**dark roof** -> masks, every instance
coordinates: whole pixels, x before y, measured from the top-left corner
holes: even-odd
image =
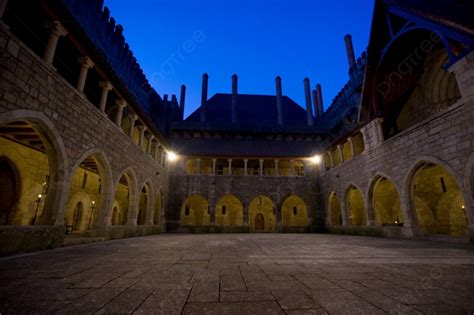
[[[276,96],[268,95],[258,95],[238,94],[237,99],[237,124],[249,127],[274,126],[278,125],[277,120],[277,109]],[[231,105],[232,95],[228,94],[218,93],[213,96],[207,101],[206,110],[206,123],[214,125],[226,125],[231,124]],[[307,126],[307,117],[306,110],[288,97],[283,96],[283,125],[292,126]],[[201,107],[184,120],[186,122],[199,122]]]

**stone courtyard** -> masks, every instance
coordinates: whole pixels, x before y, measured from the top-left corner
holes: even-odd
[[[267,314],[414,313],[470,313],[474,312],[473,287],[474,253],[472,246],[362,237],[312,234],[225,234],[220,235],[167,234],[80,245],[0,259],[0,314],[37,313],[115,313],[196,314],[244,313]]]

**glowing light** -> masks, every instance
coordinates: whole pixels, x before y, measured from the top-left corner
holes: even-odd
[[[177,160],[178,159],[178,155],[175,153],[171,151],[168,151],[167,153],[167,157],[168,161],[173,162]]]
[[[92,205],[95,205],[95,201],[92,201]]]
[[[321,156],[319,155],[314,155],[314,156],[310,158],[310,161],[314,164],[320,164],[322,160]]]
[[[39,194],[38,197],[40,200],[42,198],[42,194]]]

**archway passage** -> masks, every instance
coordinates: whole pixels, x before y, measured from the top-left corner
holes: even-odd
[[[308,224],[308,212],[307,207],[304,201],[300,197],[295,195],[291,195],[284,200],[282,207],[282,225],[288,227],[306,227]]]
[[[366,225],[366,221],[365,208],[363,197],[359,189],[353,186],[349,188],[347,194],[347,198],[346,203],[348,211],[349,217],[349,223],[354,226],[362,226]]]
[[[236,196],[232,195],[225,195],[217,202],[215,211],[216,217],[216,224],[222,226],[243,226],[243,207],[241,202]]]
[[[139,209],[137,219],[137,225],[142,225],[146,224],[147,216],[147,210],[149,206],[149,199],[151,195],[150,193],[150,189],[148,185],[149,184],[145,184],[142,189],[140,193],[139,202]]]
[[[133,185],[132,176],[126,171],[121,177],[117,184],[114,199],[115,208],[117,208],[116,214],[112,218],[112,225],[123,225],[127,224],[129,213],[133,208],[133,200],[132,196],[133,190]]]
[[[334,192],[330,194],[329,201],[329,210],[331,225],[334,226],[341,226],[343,222],[342,219],[342,215],[340,202],[336,194]]]
[[[249,212],[250,230],[254,232],[258,231],[271,232],[275,232],[276,228],[276,208],[274,202],[268,197],[263,195],[259,195],[252,200],[249,206]],[[263,227],[261,230],[260,228],[263,221]]]
[[[75,170],[72,177],[68,200],[64,217],[64,221],[67,231],[71,231],[82,232],[87,230],[91,230],[97,221],[98,215],[104,202],[103,181],[104,166],[99,162],[99,158],[95,155],[90,155],[83,160]],[[77,206],[79,203],[83,209],[81,215],[78,219],[76,230],[74,225]]]
[[[161,218],[162,200],[162,193],[163,192],[159,191],[157,193],[154,210],[153,217],[153,224],[155,225],[159,225],[161,222]]]
[[[465,205],[461,191],[454,177],[445,169],[441,166],[430,163],[426,163],[417,169],[412,179],[411,194],[416,211],[418,223],[426,235],[441,234],[456,236],[465,236],[467,232],[468,224],[466,213]]]
[[[45,205],[51,195],[56,192],[49,192],[51,162],[56,153],[46,137],[42,135],[42,129],[33,123],[22,121],[17,121],[0,127],[0,225],[21,225],[40,224],[43,217]]]
[[[400,200],[398,192],[395,186],[391,181],[384,177],[379,177],[376,181],[373,188],[372,197],[372,202],[374,211],[375,219],[378,225],[397,225],[403,223],[403,217],[401,209]]]
[[[210,213],[209,204],[207,200],[203,197],[199,195],[192,195],[187,198],[183,204],[181,208],[181,217],[182,225],[187,226],[206,226],[210,225]]]

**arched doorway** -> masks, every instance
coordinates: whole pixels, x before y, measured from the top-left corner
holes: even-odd
[[[259,195],[252,200],[249,206],[249,212],[250,230],[254,232],[260,231],[269,232],[275,232],[276,228],[276,207],[273,201],[268,197],[263,195]]]
[[[216,220],[216,224],[220,226],[243,226],[243,207],[241,202],[236,196],[228,194],[224,196],[217,202],[215,210]]]
[[[11,223],[12,219],[15,215],[16,206],[20,196],[20,178],[17,170],[15,166],[8,158],[4,157],[0,157],[0,225],[7,225]]]
[[[426,235],[441,234],[455,236],[465,236],[467,232],[468,224],[465,205],[463,198],[462,193],[456,180],[446,169],[439,165],[431,163],[423,163],[415,172],[412,177],[411,184],[411,193],[412,203],[415,208],[418,224]]]
[[[308,226],[308,212],[307,207],[303,199],[295,195],[291,195],[285,199],[282,205],[282,225],[286,227],[304,227]]]
[[[365,226],[366,224],[365,205],[363,197],[359,189],[354,186],[350,186],[347,191],[346,198],[346,203],[348,211],[349,217],[349,223],[353,226]]]
[[[135,177],[131,170],[126,170],[121,176],[119,180],[116,185],[114,200],[114,204],[116,204],[118,209],[118,213],[116,216],[116,220],[111,222],[114,225],[126,225],[128,222],[128,220],[134,210],[136,185]]]
[[[108,163],[102,153],[93,153],[83,158],[75,167],[71,179],[71,183],[67,205],[67,209],[64,214],[64,221],[68,230],[77,231],[83,231],[92,229],[96,224],[101,213],[100,212],[105,211],[107,207],[107,197],[110,184]],[[82,212],[81,217],[87,218],[87,223],[78,225],[79,229],[75,229],[74,224],[77,207],[80,203],[82,207]]]
[[[342,217],[341,207],[340,202],[335,192],[334,192],[330,194],[328,203],[329,207],[329,212],[331,225],[334,226],[340,226],[343,224]]]
[[[400,200],[397,188],[392,181],[382,176],[378,176],[374,181],[370,197],[372,200],[372,204],[375,220],[378,225],[398,225],[403,223],[403,213],[402,215]]]
[[[209,203],[205,198],[200,195],[190,195],[185,201],[182,205],[181,210],[181,219],[182,225],[187,226],[206,226],[210,225],[210,214]]]
[[[72,226],[72,230],[73,232],[82,230],[81,229],[82,220],[83,212],[83,206],[82,202],[78,202],[74,210],[73,217]]]

